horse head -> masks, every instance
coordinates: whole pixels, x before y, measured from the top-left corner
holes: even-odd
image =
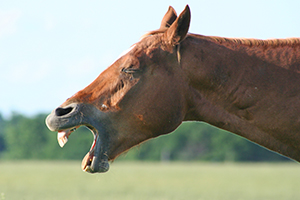
[[[184,119],[188,108],[188,101],[185,94],[189,86],[184,75],[181,67],[180,44],[185,38],[189,29],[190,19],[190,10],[187,5],[183,12],[178,16],[171,6],[162,21],[159,29],[148,34],[130,48],[127,53],[122,56],[118,59],[94,80],[91,84],[68,99],[60,106],[52,111],[46,120],[46,124],[51,131],[58,131],[58,140],[61,147],[65,144],[70,134],[80,126],[85,126],[89,128],[94,135],[94,141],[90,150],[84,158],[82,162],[82,170],[92,173],[108,171],[109,167],[108,161],[115,159],[117,156],[142,142],[160,135],[169,133],[179,126]]]

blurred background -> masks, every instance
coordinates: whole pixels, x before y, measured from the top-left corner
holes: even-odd
[[[0,159],[81,159],[89,149],[92,141],[92,135],[84,127],[73,133],[64,149],[60,149],[56,141],[56,134],[49,132],[44,123],[45,116],[75,93],[89,84],[125,50],[138,41],[141,36],[147,32],[159,28],[161,19],[171,4],[179,14],[188,3],[192,11],[190,32],[199,34],[229,37],[240,37],[266,39],[271,38],[299,37],[300,2],[291,0],[280,1],[274,0],[263,1],[259,0],[245,1],[229,0],[225,1],[204,1],[200,0],[180,1],[160,1],[156,0],[146,1],[81,1],[77,0],[71,1],[46,0],[46,1],[29,0],[25,1],[0,1],[0,151]],[[199,160],[220,162],[229,161],[286,161],[287,159],[266,150],[241,138],[202,123],[184,123],[175,133],[150,141],[142,145],[137,150],[132,150],[120,159],[135,160],[167,161],[172,160]]]

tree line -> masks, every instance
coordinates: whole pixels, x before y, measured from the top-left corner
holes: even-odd
[[[235,161],[249,161],[253,162],[264,161],[287,161],[290,160],[277,154],[269,151],[245,139],[220,129],[211,126],[204,123],[194,122],[185,122],[172,133],[148,141],[132,149],[128,152],[117,159],[120,160],[169,161],[212,161],[216,162]],[[45,124],[46,114],[40,114],[32,117],[28,117],[23,115],[14,113],[9,119],[4,119],[0,113],[0,159],[4,160],[19,159],[82,159],[89,150],[93,140],[93,136],[87,128],[81,127],[70,136],[69,141],[62,150],[56,140],[56,133],[49,131]]]

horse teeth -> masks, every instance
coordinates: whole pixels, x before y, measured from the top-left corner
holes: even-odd
[[[61,148],[62,147],[68,142],[68,140],[67,134],[69,133],[63,131],[62,132],[58,132],[57,137],[58,142]]]

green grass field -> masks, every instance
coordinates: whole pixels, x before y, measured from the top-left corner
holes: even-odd
[[[81,171],[80,166],[80,161],[65,162],[51,161],[18,161],[14,162],[0,162],[0,200],[14,200],[69,199],[76,200],[99,199],[104,200],[108,199],[133,200],[137,199],[174,200],[180,199],[185,200],[192,199],[205,200],[293,200],[300,199],[300,165],[295,163],[275,164],[239,164],[227,163],[223,164],[213,163],[141,163],[135,162],[131,163],[119,162],[112,163],[110,171],[105,174],[88,174]]]

